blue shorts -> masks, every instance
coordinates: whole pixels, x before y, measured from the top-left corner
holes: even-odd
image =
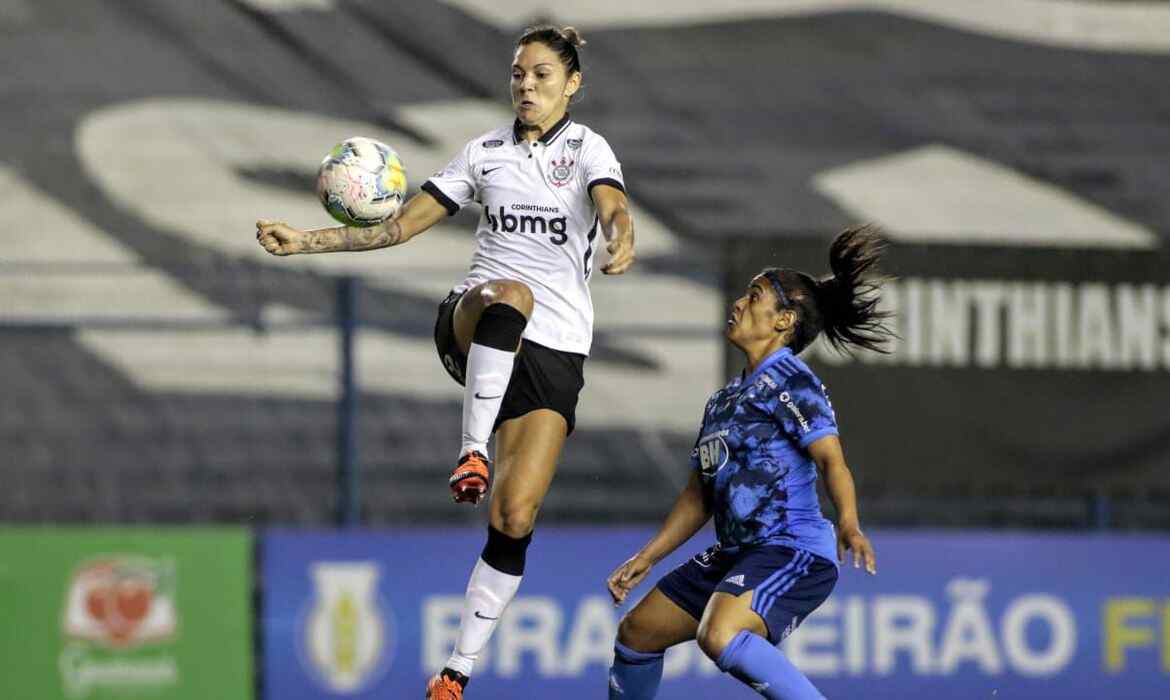
[[[696,620],[700,620],[712,593],[723,592],[737,596],[750,590],[754,592],[751,607],[766,623],[769,640],[778,645],[814,610],[828,598],[837,581],[838,571],[835,564],[817,555],[780,545],[767,545],[743,548],[729,553],[716,544],[664,576],[657,584],[657,588]]]

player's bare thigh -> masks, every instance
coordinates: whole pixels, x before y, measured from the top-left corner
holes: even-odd
[[[555,475],[557,464],[567,433],[567,424],[563,416],[551,409],[537,409],[526,414],[503,422],[496,433],[495,479],[492,492],[490,517],[493,527],[513,537],[522,537],[532,531],[537,514]]]
[[[658,589],[654,587],[621,621],[618,632],[618,641],[628,648],[644,653],[656,653],[664,651],[670,647],[696,638],[699,622]]]
[[[461,297],[454,312],[453,323],[456,341],[461,352],[468,353],[478,323],[484,309],[491,304],[500,303],[506,304],[516,309],[527,318],[531,318],[534,305],[534,300],[531,290],[525,283],[513,280],[499,279],[485,282],[470,288]]]

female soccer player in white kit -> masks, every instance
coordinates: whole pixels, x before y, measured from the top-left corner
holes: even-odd
[[[493,482],[486,446],[493,431],[497,433],[495,478],[487,542],[470,576],[457,644],[444,669],[427,683],[427,697],[433,700],[461,700],[475,661],[493,632],[496,622],[518,589],[537,512],[550,485],[564,441],[573,428],[577,397],[583,385],[583,364],[591,345],[593,312],[588,283],[593,274],[598,231],[608,240],[609,262],[600,269],[607,274],[622,274],[634,261],[634,234],[620,166],[605,138],[570,118],[566,108],[583,81],[577,49],[585,43],[573,28],[534,27],[518,40],[511,67],[511,93],[516,122],[473,139],[386,223],[368,228],[341,227],[300,232],[282,222],[257,221],[258,243],[274,255],[369,250],[402,244],[473,201],[483,204],[469,274],[440,305],[435,331],[436,348],[450,376],[465,386],[461,451],[449,484],[456,502],[479,502]]]

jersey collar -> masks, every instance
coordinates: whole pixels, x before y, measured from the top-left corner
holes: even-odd
[[[754,382],[759,376],[771,366],[783,359],[794,357],[793,353],[789,347],[785,346],[774,352],[764,359],[750,376],[741,375],[742,378],[739,386],[748,386]]]
[[[567,128],[571,121],[569,113],[567,111],[566,114],[544,133],[538,140],[543,144],[547,145],[553,141]],[[522,140],[521,123],[519,119],[515,119],[513,126],[513,134],[514,144],[519,144]]]

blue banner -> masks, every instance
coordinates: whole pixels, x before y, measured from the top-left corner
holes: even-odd
[[[875,577],[845,568],[833,596],[784,643],[785,651],[828,697],[903,698],[1152,699],[1170,697],[1170,540],[1166,537],[874,532],[880,573]],[[456,636],[466,580],[482,546],[483,532],[457,529],[327,533],[269,532],[262,548],[264,697],[273,700],[421,697],[425,680],[444,663]],[[647,528],[543,528],[534,537],[524,582],[475,672],[468,698],[487,700],[548,696],[567,700],[603,698],[617,623],[624,611],[611,605],[603,579],[652,534]],[[669,651],[660,698],[750,698],[759,696],[722,674],[690,643]],[[640,596],[674,565],[708,545],[711,535],[701,535],[657,568],[635,595]]]

